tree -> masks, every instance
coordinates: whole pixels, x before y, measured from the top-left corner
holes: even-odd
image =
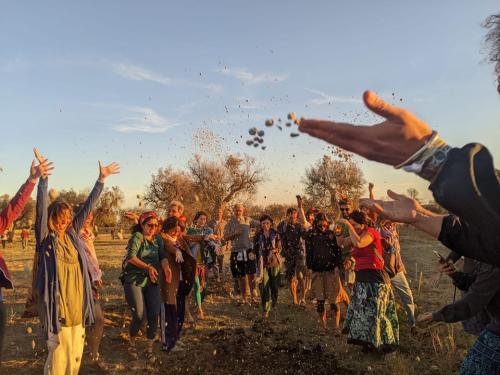
[[[110,188],[106,188],[101,195],[96,211],[96,216],[95,223],[100,226],[108,227],[112,227],[116,226],[120,219],[121,213],[120,208],[124,201],[124,194],[118,186],[113,186]]]
[[[89,193],[88,190],[77,192],[75,190],[71,189],[69,190],[64,190],[60,191],[57,195],[57,199],[61,199],[65,201],[67,203],[74,209],[84,203],[87,198]]]
[[[218,207],[230,205],[237,199],[241,199],[245,196],[252,196],[256,191],[259,184],[264,181],[264,176],[262,171],[256,164],[255,159],[247,155],[241,157],[237,155],[230,154],[220,161],[205,161],[199,155],[195,155],[190,161],[188,165],[189,171],[195,185],[195,189],[198,196],[208,207]]]
[[[195,185],[191,176],[187,173],[185,171],[175,170],[171,167],[167,167],[165,168],[160,168],[157,174],[152,174],[152,179],[143,198],[147,206],[151,207],[155,210],[165,213],[169,205],[172,200],[179,200],[187,207],[192,207],[197,204],[197,199]]]
[[[352,201],[356,201],[360,196],[365,183],[361,169],[353,159],[351,155],[339,149],[332,156],[324,155],[315,165],[306,170],[303,180],[306,194],[314,206],[329,213],[337,213],[338,209],[337,204],[337,192],[339,191]]]

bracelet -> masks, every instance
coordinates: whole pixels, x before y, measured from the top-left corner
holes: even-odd
[[[432,180],[446,160],[448,153],[452,148],[441,138],[437,132],[433,132],[431,138],[414,154],[404,162],[394,167],[397,169],[403,168],[405,171],[414,173],[427,180]]]

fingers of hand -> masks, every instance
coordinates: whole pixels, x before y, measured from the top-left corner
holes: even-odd
[[[364,102],[367,107],[372,111],[377,114],[387,119],[392,121],[397,120],[399,123],[403,110],[388,103],[379,97],[375,92],[369,90],[364,92],[363,97]]]
[[[389,189],[387,192],[388,195],[391,199],[396,200],[406,199],[410,199],[410,198],[402,194],[399,194]]]

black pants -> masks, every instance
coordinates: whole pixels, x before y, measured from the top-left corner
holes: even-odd
[[[180,338],[185,317],[185,300],[193,285],[184,280],[180,282],[176,297],[176,304],[162,304],[161,315],[162,339],[163,349],[169,351],[174,348],[176,343]]]

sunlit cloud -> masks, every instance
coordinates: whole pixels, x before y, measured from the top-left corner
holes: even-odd
[[[253,84],[268,83],[276,83],[285,81],[287,79],[286,75],[279,75],[271,73],[262,73],[258,74],[250,72],[245,68],[237,68],[231,69],[226,67],[223,69],[218,69],[217,72],[227,76],[233,77],[246,84],[255,85]]]
[[[111,65],[114,72],[118,75],[129,80],[140,81],[148,81],[167,86],[182,86],[199,88],[208,90],[215,93],[219,93],[223,90],[223,86],[216,84],[207,84],[201,83],[180,79],[172,78],[137,65],[122,63],[112,63]]]
[[[164,133],[169,129],[178,125],[178,124],[162,116],[154,110],[150,108],[136,106],[136,107],[127,107],[127,115],[118,121],[118,123],[113,127],[116,131],[124,133],[142,132],[143,133]]]
[[[338,103],[349,103],[358,104],[363,103],[361,99],[351,97],[341,96],[330,95],[325,93],[318,90],[310,89],[306,88],[306,90],[320,97],[313,98],[310,102],[310,104],[315,105],[326,105]]]
[[[127,79],[139,81],[149,81],[158,83],[164,85],[172,85],[173,81],[172,79],[153,72],[145,69],[141,67],[134,65],[119,63],[114,65],[114,71],[119,75]]]

